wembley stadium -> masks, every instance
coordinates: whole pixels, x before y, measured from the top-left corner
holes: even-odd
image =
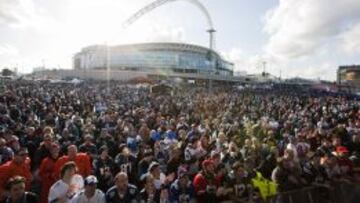
[[[212,75],[231,76],[233,75],[233,64],[223,59],[219,54],[214,51],[204,47],[195,45],[180,43],[142,43],[140,44],[136,44],[112,46],[108,47],[104,45],[96,45],[83,48],[80,52],[75,54],[73,58],[73,66],[74,70],[80,70],[84,69],[89,70],[102,70],[106,69],[108,64],[111,71],[120,71],[155,72],[165,74],[180,73]]]

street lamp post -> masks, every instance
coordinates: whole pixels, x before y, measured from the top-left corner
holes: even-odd
[[[106,45],[106,69],[107,85],[107,92],[109,96],[110,94],[110,69],[111,63],[110,65],[111,59],[110,61],[111,57],[110,48],[107,42]]]

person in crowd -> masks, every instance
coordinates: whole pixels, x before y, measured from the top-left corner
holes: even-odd
[[[90,158],[86,153],[78,153],[76,145],[69,145],[67,149],[67,155],[65,155],[61,157],[56,161],[55,166],[55,172],[57,175],[64,164],[70,161],[74,161],[76,164],[78,169],[78,173],[84,177],[86,177],[91,174],[91,170],[92,170]]]
[[[169,200],[170,203],[177,203],[177,202],[181,203],[185,203],[196,202],[195,195],[195,193],[193,185],[187,173],[187,169],[183,167],[180,167],[178,171],[177,178],[171,185],[170,189]]]
[[[97,155],[98,154],[96,145],[92,142],[93,136],[89,134],[86,134],[84,137],[84,143],[79,146],[79,151],[83,153],[87,153],[93,160]]]
[[[315,153],[310,156],[309,161],[307,161],[303,166],[303,170],[302,168],[303,173],[303,177],[306,181],[307,184],[318,185],[324,185],[329,184],[329,179],[327,176],[325,169],[321,164],[321,154],[319,153],[315,154]]]
[[[127,202],[133,203],[138,202],[138,190],[136,186],[128,183],[128,178],[127,174],[123,172],[119,172],[115,177],[115,185],[106,192],[106,202],[109,203],[129,203]]]
[[[271,175],[273,170],[275,169],[276,165],[276,161],[278,157],[278,151],[276,147],[271,147],[269,154],[266,157],[260,161],[260,163],[257,168],[257,171],[261,172],[262,176],[268,179],[271,179]]]
[[[302,183],[300,178],[301,178],[296,170],[293,165],[293,162],[287,158],[281,157],[282,158],[278,158],[277,163],[278,161],[277,167],[273,170],[272,175],[272,181],[273,181],[278,184],[279,191],[283,192],[286,191],[293,190],[301,187]]]
[[[33,177],[31,173],[30,166],[30,160],[28,157],[28,152],[26,148],[21,148],[16,151],[15,152],[14,159],[9,161],[4,164],[0,166],[0,198],[4,198],[5,186],[9,179],[15,176],[20,176],[25,178],[25,182],[26,190],[30,190],[31,182]]]
[[[360,154],[360,114],[359,97],[342,93],[319,92],[299,85],[275,84],[265,90],[261,84],[254,88],[235,89],[227,85],[216,87],[210,93],[206,89],[197,85],[178,87],[170,85],[173,89],[172,94],[150,93],[150,88],[130,85],[126,82],[111,81],[109,84],[96,81],[84,81],[76,85],[65,83],[60,84],[28,80],[2,81],[4,91],[0,92],[0,191],[1,194],[8,179],[15,175],[20,175],[26,178],[26,190],[40,194],[38,172],[42,179],[41,198],[43,202],[49,185],[60,178],[61,168],[69,161],[74,161],[83,179],[93,173],[98,180],[97,187],[113,202],[126,202],[137,201],[140,196],[132,184],[147,194],[152,192],[150,179],[144,191],[142,184],[147,183],[143,177],[152,176],[155,189],[160,192],[160,201],[172,201],[179,198],[177,194],[194,187],[192,198],[199,202],[225,201],[236,198],[233,180],[227,176],[237,173],[235,185],[240,185],[257,176],[260,172],[264,178],[275,180],[279,185],[278,192],[301,189],[306,186],[324,184],[337,186],[339,181],[351,184],[359,180]],[[29,147],[32,170],[28,172],[28,158],[19,154],[19,149]],[[51,147],[55,143],[59,143],[61,156],[57,161]],[[186,175],[175,175],[181,167],[186,168]],[[248,193],[240,188],[240,199]],[[118,172],[127,172],[128,176],[121,175],[115,178]],[[240,167],[236,171],[233,165],[239,162]],[[177,192],[175,183],[184,190]],[[53,179],[48,178],[52,169],[54,172]],[[117,180],[116,189],[109,190]],[[70,201],[70,199],[62,198],[58,201]],[[28,189],[32,176],[34,181]],[[185,187],[187,182],[191,182],[191,186]]]
[[[115,161],[116,171],[119,172],[124,172],[128,174],[129,174],[129,181],[135,183],[136,177],[136,168],[137,158],[133,155],[131,154],[129,149],[127,146],[123,145],[120,150],[122,150],[120,152],[115,158],[114,163]]]
[[[171,149],[169,156],[169,159],[167,163],[167,167],[166,172],[170,174],[170,173],[174,173],[178,171],[179,166],[184,162],[183,158],[181,156],[181,152],[180,150],[177,146]]]
[[[351,176],[353,172],[353,164],[351,160],[349,158],[349,152],[347,148],[342,146],[338,146],[336,149],[337,162],[339,166],[341,175],[346,178],[351,177]]]
[[[99,150],[100,156],[96,158],[93,162],[93,167],[95,176],[99,179],[98,188],[102,190],[103,191],[107,191],[113,184],[113,178],[114,178],[113,174],[115,174],[115,165],[113,159],[109,156],[108,152],[109,150],[106,146],[102,146]]]
[[[35,193],[29,192],[25,190],[26,186],[25,187],[26,181],[27,180],[23,177],[19,176],[15,176],[11,178],[10,178],[7,184],[7,187],[9,191],[9,195],[4,202],[5,203],[39,203],[38,197]]]
[[[50,156],[44,159],[41,164],[39,170],[39,174],[41,181],[41,192],[40,197],[41,203],[47,203],[48,195],[50,187],[58,180],[58,177],[55,172],[55,164],[59,157],[60,147],[60,146],[54,143],[53,143],[50,150]]]
[[[158,163],[154,161],[150,164],[148,171],[149,172],[145,175],[151,174],[154,179],[155,188],[159,190],[161,189],[163,190],[161,191],[166,190],[170,187],[171,182],[173,182],[176,173],[171,173],[166,176],[162,171],[159,163]]]
[[[40,144],[40,145],[36,151],[34,157],[34,163],[32,164],[34,169],[37,169],[40,165],[43,159],[50,156],[50,152],[52,144],[54,140],[52,132],[52,130],[50,127],[46,127],[44,131],[46,132],[43,136],[43,140]]]
[[[59,180],[52,185],[49,191],[48,202],[51,203],[70,203],[76,195],[76,190],[74,186],[72,184],[72,180],[77,171],[77,167],[75,163],[76,162],[66,162],[62,167],[60,173],[60,180]]]
[[[217,200],[218,189],[220,185],[219,184],[216,180],[215,175],[215,170],[213,162],[210,160],[204,160],[202,163],[202,171],[199,172],[195,177],[193,181],[193,185],[196,193],[197,198],[197,202],[216,202]]]
[[[72,201],[72,203],[106,203],[105,195],[101,190],[97,189],[97,187],[98,181],[96,177],[92,175],[89,176],[84,179],[84,190],[78,194],[77,195]]]
[[[14,153],[12,149],[10,147],[6,146],[6,140],[4,138],[0,138],[0,165],[1,165],[12,159],[13,159]]]
[[[141,179],[142,176],[147,173],[150,165],[154,159],[154,157],[153,153],[151,149],[148,150],[147,149],[145,153],[144,151],[143,158],[139,161],[138,166],[138,179]]]
[[[162,189],[161,188],[165,183],[166,178],[165,174],[161,171],[159,163],[155,162],[152,162],[149,167],[148,169],[148,173],[145,175],[145,179],[148,174],[152,175],[152,176],[154,180],[154,184],[156,189],[158,190]]]
[[[225,182],[225,187],[228,191],[227,196],[228,199],[234,202],[249,201],[252,197],[254,190],[254,189],[251,182],[251,178],[248,171],[246,171],[244,165],[240,162],[238,161],[233,164],[232,169],[229,174],[227,174]]]
[[[147,174],[145,178],[145,184],[144,188],[140,191],[139,195],[139,199],[140,203],[160,203],[160,197],[161,191],[160,189],[156,189],[155,185],[155,181],[154,177],[150,174]]]

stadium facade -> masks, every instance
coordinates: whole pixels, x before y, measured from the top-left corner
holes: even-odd
[[[353,89],[357,92],[360,91],[360,65],[346,65],[342,66],[339,66],[338,70],[337,71],[337,81],[339,85],[346,86],[349,88]]]
[[[191,74],[229,76],[233,76],[233,64],[223,59],[219,54],[214,51],[204,47],[195,45],[180,43],[144,43],[140,44],[136,44],[112,46],[108,47],[104,45],[98,45],[85,47],[80,52],[75,54],[73,58],[73,66],[74,70],[105,70],[108,64],[111,71],[126,71],[147,72],[167,74]]]

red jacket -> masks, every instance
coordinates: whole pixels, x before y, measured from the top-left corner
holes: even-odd
[[[29,190],[31,185],[32,176],[30,168],[30,159],[28,158],[27,157],[24,163],[19,165],[12,160],[7,162],[4,164],[0,166],[0,200],[4,194],[5,187],[9,179],[15,176],[21,176],[25,178],[26,180],[26,190]]]
[[[53,159],[49,157],[46,157],[41,163],[39,171],[39,175],[41,178],[42,187],[41,192],[41,196],[40,194],[41,199],[41,203],[47,203],[48,199],[49,190],[52,185],[58,180],[58,177],[55,172],[55,166],[56,160]]]
[[[207,186],[215,186],[216,188],[220,185],[219,184],[215,179],[215,176],[213,180],[206,179],[203,173],[198,173],[195,177],[193,181],[193,184],[197,198],[197,202],[205,202],[204,197],[204,196],[206,192]]]
[[[68,156],[63,156],[57,160],[57,161],[55,164],[55,173],[60,179],[60,173],[61,169],[66,163],[70,161],[74,161],[76,165],[78,170],[78,174],[82,175],[85,178],[89,175],[91,174],[91,170],[92,170],[90,158],[86,153],[78,153],[75,158],[75,160],[70,160]]]

